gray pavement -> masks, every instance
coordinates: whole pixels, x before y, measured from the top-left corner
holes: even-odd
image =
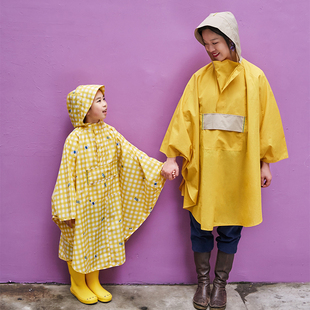
[[[67,310],[83,309],[92,310],[112,310],[116,309],[121,310],[151,310],[158,309],[163,310],[167,309],[176,310],[189,310],[194,309],[192,305],[192,298],[196,288],[196,285],[105,285],[104,287],[112,293],[114,299],[109,303],[105,304],[100,302],[94,305],[85,305],[79,302],[69,291],[69,285],[45,284],[21,284],[10,283],[6,284],[0,284],[0,310],[58,310],[62,309]],[[269,310],[273,309],[288,310],[302,309],[305,310],[310,310],[310,282],[308,283],[279,283],[275,284],[263,283],[232,283],[227,285],[228,302],[226,310]]]

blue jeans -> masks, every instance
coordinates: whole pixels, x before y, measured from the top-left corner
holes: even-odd
[[[218,237],[216,238],[217,246],[219,250],[228,254],[234,254],[237,252],[237,248],[239,241],[241,237],[241,233],[243,226],[219,226],[217,229]],[[189,211],[190,215],[191,236],[192,248],[193,252],[201,252],[199,253],[207,252],[211,252],[214,246],[214,239],[212,231],[201,230],[201,226],[195,219]]]

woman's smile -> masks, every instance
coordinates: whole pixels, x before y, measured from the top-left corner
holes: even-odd
[[[206,29],[202,31],[202,36],[205,48],[211,58],[211,60],[223,61],[223,60],[227,59],[231,60],[232,59],[230,50],[224,38],[209,29]]]

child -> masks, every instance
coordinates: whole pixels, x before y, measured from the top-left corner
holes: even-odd
[[[72,124],[75,128],[68,137],[65,142],[61,164],[55,188],[52,197],[52,210],[53,220],[59,227],[61,231],[59,250],[59,257],[67,262],[71,278],[71,293],[81,302],[87,304],[93,304],[98,301],[105,302],[111,301],[112,295],[101,286],[99,280],[99,270],[121,265],[125,262],[125,242],[139,227],[149,215],[153,208],[164,184],[164,178],[160,175],[162,163],[148,156],[130,143],[112,127],[103,122],[107,114],[107,103],[104,96],[105,92],[104,85],[81,85],[67,96],[67,107]]]
[[[186,87],[174,114],[160,149],[168,158],[163,168],[163,175],[170,180],[178,176],[179,170],[175,157],[182,155],[183,159],[181,192],[184,197],[184,208],[190,211],[191,240],[198,281],[198,287],[193,299],[195,309],[224,308],[227,300],[225,287],[231,270],[243,226],[250,227],[262,223],[261,198],[261,189],[270,186],[272,176],[268,165],[288,157],[285,139],[280,116],[274,96],[264,73],[258,68],[241,57],[241,51],[237,21],[231,12],[220,12],[209,15],[195,30],[195,38],[203,45],[212,62],[199,70],[192,76]],[[210,284],[210,255],[215,243],[212,231],[217,226],[218,237],[216,238],[218,250],[212,292]]]

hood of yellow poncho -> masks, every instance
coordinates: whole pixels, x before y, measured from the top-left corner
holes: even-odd
[[[204,45],[202,37],[200,33],[199,34],[199,29],[206,26],[210,26],[219,29],[223,33],[231,40],[232,40],[236,47],[236,53],[241,61],[241,48],[237,22],[234,16],[231,12],[220,12],[218,13],[211,13],[195,30],[195,36],[198,41],[203,45]]]
[[[83,121],[92,104],[96,94],[100,89],[104,95],[105,91],[105,87],[102,85],[81,85],[74,90],[69,93],[67,97],[67,107],[68,111],[72,124],[76,129],[76,127],[87,126]]]

